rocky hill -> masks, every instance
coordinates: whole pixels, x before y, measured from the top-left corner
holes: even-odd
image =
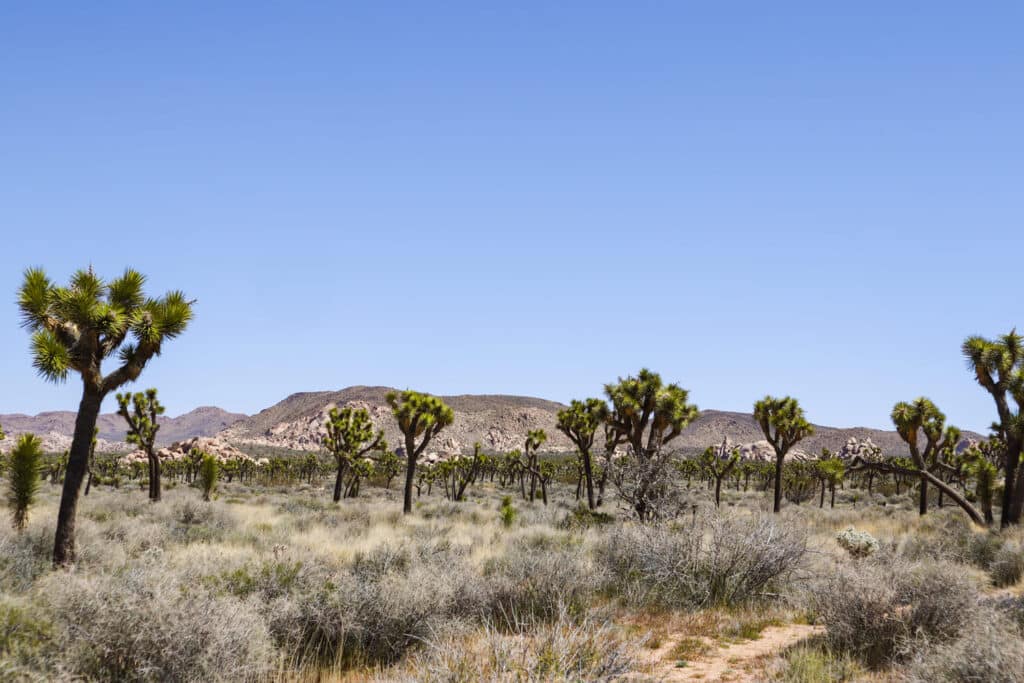
[[[366,408],[377,426],[383,429],[391,446],[401,445],[400,436],[384,400],[389,388],[357,386],[338,391],[297,393],[249,418],[239,420],[220,434],[221,438],[235,443],[303,450],[318,449],[327,411],[333,406],[353,405]],[[440,452],[461,452],[471,449],[474,442],[480,441],[486,451],[504,451],[521,446],[527,432],[533,429],[544,429],[550,437],[542,450],[568,452],[573,450],[571,443],[556,428],[556,415],[562,404],[537,398],[495,395],[461,395],[440,397],[455,411],[455,421],[431,448]],[[728,437],[732,443],[747,444],[764,439],[751,414],[710,410],[705,410],[672,445],[685,452],[701,450]],[[903,455],[907,453],[905,445],[895,432],[865,428],[838,428],[819,426],[816,435],[799,444],[802,450],[816,455],[824,446],[836,452],[852,437],[871,440],[887,454]]]
[[[163,418],[158,440],[161,446],[195,437],[217,436],[222,440],[254,451],[262,447],[296,450],[317,450],[320,446],[324,422],[330,407],[349,405],[367,408],[375,424],[383,430],[391,447],[401,446],[401,438],[384,399],[390,388],[358,386],[336,391],[296,393],[251,417],[203,406],[176,418]],[[539,398],[498,395],[460,395],[441,397],[455,411],[455,421],[430,449],[442,453],[466,452],[478,440],[487,452],[501,452],[521,447],[527,431],[544,428],[549,438],[542,450],[550,452],[573,452],[573,445],[556,428],[556,414],[564,405]],[[674,449],[692,453],[728,439],[733,444],[751,444],[764,438],[750,413],[705,410],[672,445]],[[27,430],[42,436],[47,451],[62,451],[69,447],[76,413],[63,411],[35,415],[0,415],[0,425],[12,436]],[[824,446],[836,452],[851,438],[870,439],[889,455],[906,455],[906,447],[895,432],[865,428],[837,428],[818,425],[816,434],[798,445],[805,453],[818,454]],[[100,452],[117,452],[130,450],[124,442],[124,421],[115,414],[102,414],[98,420]],[[0,442],[0,450],[10,449],[13,439]],[[965,433],[965,438],[982,438],[977,434]]]
[[[44,449],[50,452],[59,452],[69,448],[74,428],[76,413],[71,411],[50,411],[31,416],[22,414],[0,415],[0,424],[9,437],[6,441],[0,442],[0,449],[9,449],[13,443],[12,437],[24,432],[32,432],[42,437]],[[158,434],[158,444],[164,445],[192,437],[214,435],[246,416],[242,414],[232,413],[216,407],[201,407],[177,417],[160,417],[161,428]],[[131,449],[124,441],[126,431],[124,419],[114,413],[103,413],[97,419],[98,435],[98,451],[103,452],[119,452]]]

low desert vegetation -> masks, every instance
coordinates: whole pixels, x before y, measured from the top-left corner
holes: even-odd
[[[143,295],[144,276],[131,270],[108,283],[87,269],[60,287],[34,268],[26,272],[18,300],[38,373],[53,382],[80,375],[84,392],[70,450],[63,454],[42,454],[36,437],[24,434],[2,464],[11,526],[0,529],[0,676],[3,680],[230,681],[569,681],[662,680],[685,668],[697,679],[804,681],[1024,681],[1024,536],[1019,526],[1024,500],[1024,468],[1018,467],[1024,436],[1024,340],[1014,332],[992,340],[971,336],[961,348],[978,383],[994,400],[997,415],[988,440],[967,443],[934,403],[924,397],[895,404],[890,417],[909,453],[884,453],[867,440],[809,457],[798,445],[815,432],[796,398],[767,396],[752,407],[771,452],[767,458],[745,457],[727,442],[687,454],[674,445],[699,412],[686,389],[647,369],[605,385],[603,397],[573,401],[552,424],[576,446],[576,454],[543,452],[549,433],[531,428],[518,449],[427,457],[455,416],[436,396],[406,389],[386,397],[402,441],[393,450],[363,407],[330,410],[319,452],[188,452],[165,458],[155,446],[161,407],[155,389],[116,396],[136,458],[96,454],[96,420],[103,397],[133,381],[191,321],[193,303],[178,291],[156,299]],[[119,362],[105,375],[100,366],[112,357]]]

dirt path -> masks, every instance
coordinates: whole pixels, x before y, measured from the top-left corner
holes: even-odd
[[[683,634],[678,634],[666,639],[665,644],[650,653],[654,676],[657,680],[669,682],[695,682],[710,683],[718,681],[736,683],[752,683],[755,679],[750,670],[757,660],[794,645],[822,631],[821,627],[800,624],[766,627],[758,639],[720,645],[706,639],[710,651],[689,661],[683,667],[670,656]]]

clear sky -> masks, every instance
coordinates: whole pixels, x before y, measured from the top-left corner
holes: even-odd
[[[1021,266],[1024,212],[1024,3],[1016,2],[589,2],[144,3],[5,3],[0,18],[0,413],[77,408],[79,384],[48,385],[34,375],[13,300],[24,267],[39,264],[60,280],[87,264],[112,277],[129,264],[149,274],[151,291],[181,288],[198,299],[194,325],[149,366],[137,387],[157,386],[171,415],[205,404],[253,413],[296,391],[379,383],[440,393],[515,393],[565,400],[599,394],[602,383],[648,366],[688,388],[699,407],[744,410],[766,393],[795,395],[818,424],[886,426],[893,402],[928,394],[962,427],[984,430],[994,417],[991,403],[966,370],[958,345],[968,333],[997,334],[1024,323]]]

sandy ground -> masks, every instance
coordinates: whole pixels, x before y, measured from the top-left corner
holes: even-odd
[[[699,681],[707,683],[720,681],[734,683],[753,683],[757,680],[754,665],[758,660],[795,645],[804,640],[823,631],[821,627],[802,624],[766,627],[758,639],[719,645],[711,641],[706,641],[715,649],[681,666],[671,658],[670,654],[683,634],[677,634],[667,639],[664,644],[650,653],[653,677],[657,680],[669,682],[692,682]]]

